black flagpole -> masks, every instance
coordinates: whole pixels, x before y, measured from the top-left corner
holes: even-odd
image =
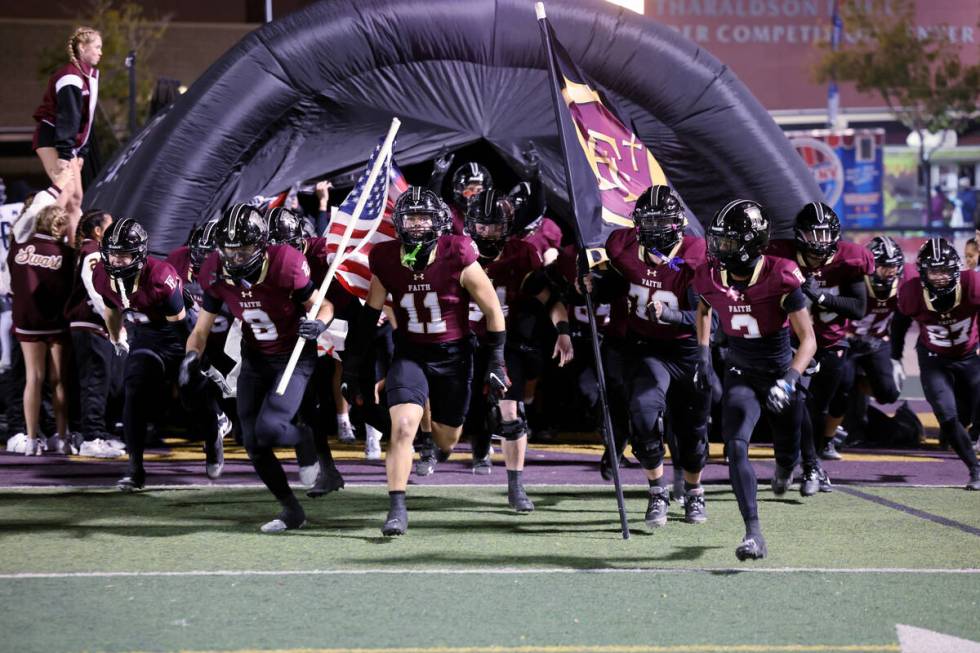
[[[612,462],[612,475],[618,508],[623,539],[629,539],[630,535],[619,471],[619,458],[611,421],[597,328],[591,292],[587,291],[584,284],[580,282],[580,286],[585,296],[595,363],[600,404],[602,408],[604,427],[604,440]],[[560,142],[564,164],[566,181],[573,218],[574,230],[581,257],[587,256],[587,251],[577,218],[578,214],[576,198],[572,185],[571,175],[568,164],[568,154],[566,150],[564,128],[561,112],[562,100],[560,96],[557,71],[555,65],[548,25],[543,3],[537,2],[536,13],[545,46],[549,69],[552,80],[551,84],[557,123],[561,135]]]

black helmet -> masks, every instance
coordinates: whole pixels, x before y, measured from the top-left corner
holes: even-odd
[[[717,212],[713,218],[706,234],[708,252],[720,267],[741,275],[750,273],[768,244],[770,223],[761,205],[751,200],[734,200]]]
[[[195,228],[191,235],[189,243],[189,255],[191,268],[195,275],[199,273],[201,266],[209,254],[216,249],[216,241],[215,237],[218,223],[218,220],[213,220]]]
[[[260,210],[256,207],[246,204],[238,203],[227,209],[219,222],[216,232],[216,243],[225,274],[235,280],[249,277],[260,267],[263,261],[268,240],[268,226]]]
[[[274,244],[282,244],[289,245],[303,252],[305,244],[305,237],[303,220],[296,212],[288,208],[276,207],[268,211],[266,215],[269,234],[269,243]]]
[[[796,216],[795,229],[795,239],[798,251],[802,254],[818,259],[827,260],[836,253],[841,233],[841,223],[835,211],[827,205],[821,202],[811,202],[804,206]]]
[[[448,208],[436,194],[432,191],[420,186],[411,186],[397,198],[394,209],[393,221],[395,229],[402,243],[409,246],[431,246],[443,234],[448,232],[451,228],[451,219]],[[418,225],[406,223],[406,218],[415,215],[426,215],[430,217],[430,223]]]
[[[144,228],[136,220],[129,218],[124,218],[109,225],[104,234],[100,246],[102,262],[107,273],[110,277],[117,279],[127,279],[137,276],[144,266],[147,259],[148,243],[148,236]],[[110,261],[110,256],[123,256],[128,254],[131,258],[129,263],[114,266]]]
[[[508,237],[513,233],[515,210],[509,197],[491,189],[476,196],[468,205],[464,220],[466,232],[478,247],[481,257],[494,259],[500,254]]]
[[[636,201],[631,217],[635,225],[638,239],[643,247],[666,255],[682,239],[687,220],[679,200],[669,187],[662,185],[654,185],[645,190]]]
[[[870,278],[871,289],[876,296],[883,299],[889,296],[895,288],[896,281],[900,279],[904,268],[904,255],[898,244],[890,236],[876,236],[868,243],[867,247],[874,257],[875,269]],[[878,275],[878,268],[894,268],[895,273],[887,276]]]
[[[452,182],[453,200],[458,208],[465,209],[470,199],[464,196],[464,191],[471,185],[480,185],[480,192],[491,189],[493,185],[492,177],[488,169],[484,166],[475,162],[468,162],[458,168],[453,174]]]
[[[922,283],[929,295],[930,302],[935,310],[940,311],[950,310],[953,306],[960,281],[961,264],[959,255],[954,247],[944,238],[933,238],[926,241],[919,250],[916,261],[919,274]]]

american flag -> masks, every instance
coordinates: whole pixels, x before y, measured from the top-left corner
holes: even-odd
[[[366,298],[371,276],[368,264],[368,255],[374,244],[394,239],[396,235],[392,219],[395,200],[408,188],[408,183],[389,154],[374,185],[369,191],[369,195],[360,218],[355,225],[345,250],[345,257],[337,272],[337,279],[345,289],[361,299]],[[368,176],[378,154],[379,146],[372,155],[364,172],[329,224],[326,232],[328,257],[335,256],[344,232],[350,222],[358,199],[365,189]]]

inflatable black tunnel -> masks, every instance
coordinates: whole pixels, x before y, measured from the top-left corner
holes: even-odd
[[[395,115],[403,121],[395,150],[396,161],[405,165],[432,158],[444,144],[455,148],[483,139],[515,168],[528,141],[534,141],[541,153],[543,178],[559,210],[567,201],[543,45],[531,0],[325,0],[250,33],[211,67],[173,106],[150,122],[86,190],[85,204],[142,221],[150,233],[152,250],[163,253],[182,242],[193,224],[216,214],[227,204],[281,191],[297,181],[326,173],[341,174],[363,164]],[[812,176],[773,120],[733,73],[707,52],[664,25],[599,0],[549,0],[545,5],[558,36],[577,64],[613,102],[623,118],[657,158],[688,206],[703,221],[732,197],[760,200],[773,213],[776,235],[788,235],[794,214],[806,202],[821,198]]]

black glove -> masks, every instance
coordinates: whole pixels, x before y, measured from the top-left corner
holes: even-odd
[[[364,405],[364,398],[360,389],[360,376],[359,372],[360,364],[359,360],[355,357],[351,356],[347,356],[343,362],[342,369],[340,391],[345,400],[351,405],[361,406]]]
[[[524,173],[526,179],[536,179],[540,171],[540,157],[533,142],[529,142],[523,153],[524,163]]]
[[[448,147],[443,147],[439,152],[433,162],[434,169],[442,173],[448,172],[454,158],[454,154],[449,151]]]
[[[186,353],[180,365],[178,376],[178,385],[182,388],[187,386],[200,375],[201,369],[201,361],[200,354],[196,351],[191,350]]]
[[[502,398],[511,384],[506,369],[504,358],[504,349],[507,335],[502,331],[498,332],[488,331],[486,337],[486,344],[490,349],[490,353],[487,368],[484,379],[484,393],[497,397]]]
[[[693,381],[696,389],[701,392],[711,392],[712,371],[711,351],[709,346],[698,346],[698,354]]]
[[[809,276],[801,286],[801,290],[803,293],[813,304],[818,305],[823,295],[817,284],[815,277]]]
[[[327,329],[327,325],[318,319],[310,320],[304,317],[300,320],[298,328],[298,335],[307,340],[314,341]]]

